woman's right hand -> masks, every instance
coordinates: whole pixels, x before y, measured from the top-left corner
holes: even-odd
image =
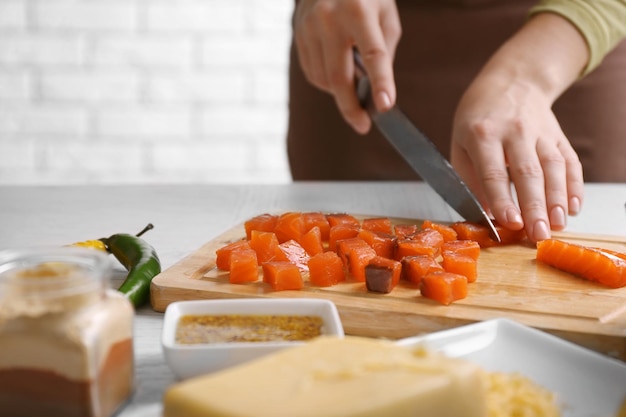
[[[294,15],[294,35],[300,64],[307,79],[315,86],[333,95],[340,111],[346,121],[358,132],[363,134],[368,132],[371,126],[371,121],[365,110],[360,106],[355,89],[355,70],[353,58],[353,46],[359,50],[371,84],[374,101],[378,110],[382,112],[391,108],[397,100],[393,72],[393,61],[397,44],[401,35],[401,27],[396,5],[394,0],[302,0],[297,3]]]

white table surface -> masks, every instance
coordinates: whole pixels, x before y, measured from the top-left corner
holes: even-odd
[[[458,216],[427,186],[421,183],[380,182],[364,183],[325,183],[314,182],[280,185],[170,185],[130,186],[0,186],[0,249],[45,245],[59,245],[107,236],[118,232],[137,233],[149,222],[156,226],[143,237],[158,251],[164,270],[224,231],[254,215],[266,212],[304,211],[343,212],[444,221],[459,220]],[[135,323],[136,391],[129,404],[121,410],[118,417],[157,417],[161,415],[161,401],[164,390],[176,380],[165,363],[160,344],[163,314],[146,307],[137,311]],[[587,233],[626,236],[626,184],[587,184],[582,214],[569,219],[567,231]],[[121,266],[116,271],[112,285],[118,285],[125,276]]]

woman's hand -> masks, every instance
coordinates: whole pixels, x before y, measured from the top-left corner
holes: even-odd
[[[579,159],[562,130],[551,109],[553,102],[576,79],[588,56],[585,42],[573,26],[557,15],[536,15],[525,27],[496,53],[467,90],[460,102],[454,120],[452,138],[452,164],[484,205],[501,225],[514,230],[524,228],[532,242],[549,238],[552,230],[560,230],[565,227],[568,214],[578,214],[583,200],[583,173]],[[517,204],[512,194],[511,181],[517,194]]]
[[[294,35],[300,63],[306,77],[312,84],[334,96],[337,105],[345,120],[359,133],[366,133],[371,128],[371,122],[365,110],[360,106],[355,90],[355,73],[352,48],[356,47],[361,55],[371,83],[374,101],[379,111],[386,111],[395,104],[396,94],[393,72],[393,61],[396,47],[401,35],[401,28],[397,10],[394,0],[300,0],[297,5],[294,15]]]

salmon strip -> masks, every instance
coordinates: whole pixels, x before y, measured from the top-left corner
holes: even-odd
[[[618,288],[626,286],[626,259],[616,255],[607,250],[584,246],[555,239],[547,239],[537,243],[537,248],[536,259],[558,269],[604,285],[613,288]]]

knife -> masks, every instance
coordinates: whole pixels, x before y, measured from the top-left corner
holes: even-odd
[[[428,137],[420,131],[400,109],[397,105],[382,114],[377,111],[372,99],[370,83],[360,55],[355,49],[354,57],[357,79],[357,94],[362,107],[366,109],[374,124],[420,177],[430,185],[455,211],[467,221],[484,225],[488,227],[491,237],[501,243],[500,237],[493,223],[476,198],[457,173],[449,162],[438,150]]]

